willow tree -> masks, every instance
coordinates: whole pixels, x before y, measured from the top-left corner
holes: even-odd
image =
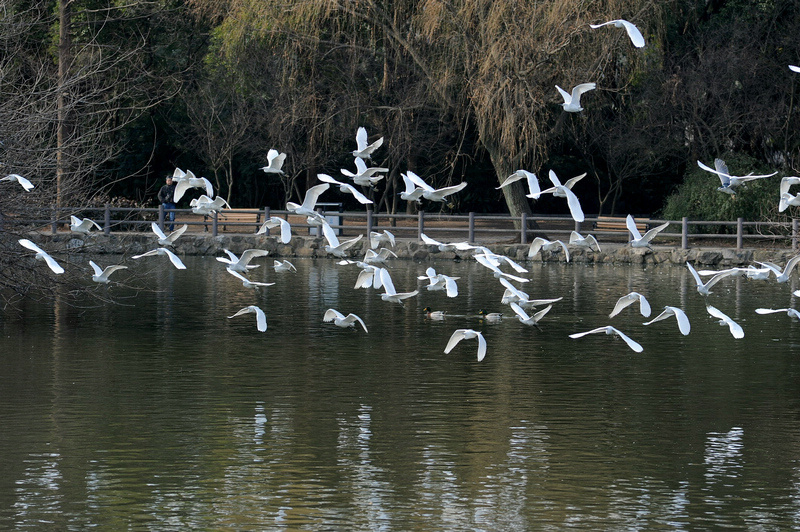
[[[317,124],[305,123],[309,140],[318,148],[340,141],[353,116],[386,124],[401,117],[435,116],[447,128],[430,130],[431,122],[406,138],[389,137],[389,145],[402,146],[396,153],[411,157],[410,148],[425,146],[425,139],[446,139],[452,143],[451,160],[457,156],[462,135],[469,130],[488,154],[499,181],[520,167],[535,171],[551,157],[553,146],[560,142],[564,126],[585,121],[585,116],[562,113],[555,84],[567,87],[586,81],[598,82],[598,90],[587,96],[587,112],[620,103],[616,95],[628,91],[633,79],[658,60],[664,24],[662,20],[674,2],[648,0],[589,2],[574,0],[535,2],[484,0],[365,1],[303,0],[289,4],[275,0],[191,0],[196,9],[216,14],[222,21],[218,35],[231,61],[247,61],[245,51],[255,41],[270,42],[275,65],[283,74],[273,93],[293,94],[295,102],[310,102],[301,115],[321,121]],[[622,30],[614,28],[590,29],[588,24],[624,17],[638,23],[651,43],[644,51],[633,48]],[[503,189],[510,213],[517,215],[531,210],[519,187]],[[274,108],[282,120],[295,120],[298,108],[294,105]]]

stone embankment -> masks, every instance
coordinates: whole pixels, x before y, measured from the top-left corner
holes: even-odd
[[[700,248],[683,249],[659,245],[652,248],[632,248],[624,244],[602,244],[602,252],[594,252],[570,245],[570,260],[575,263],[682,264],[688,261],[707,267],[721,268],[752,265],[754,261],[770,261],[781,265],[797,253],[787,249],[768,249]],[[186,234],[179,239],[173,249],[179,255],[221,255],[226,248],[238,254],[249,248],[267,249],[271,256],[284,258],[299,257],[327,257],[324,238],[307,236],[294,236],[289,244],[282,244],[274,238],[261,235],[227,235],[213,236]],[[32,239],[52,253],[80,253],[134,255],[148,251],[158,246],[153,235],[145,233],[124,233],[81,235],[70,233],[32,235]],[[437,247],[426,245],[412,239],[399,239],[393,250],[399,258],[422,262],[432,260],[455,260],[469,256],[468,252],[439,251]],[[518,261],[565,262],[564,252],[541,251],[534,259],[528,259],[528,244],[484,244],[489,249]],[[362,259],[369,241],[363,239],[348,250],[348,258]]]

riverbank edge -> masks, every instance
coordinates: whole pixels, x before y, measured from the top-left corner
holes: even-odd
[[[686,249],[657,245],[652,248],[634,248],[622,243],[601,243],[600,253],[576,246],[569,246],[570,262],[589,264],[683,264],[687,261],[709,267],[723,268],[750,265],[757,261],[766,261],[782,264],[798,253],[788,249],[775,249],[704,247]],[[181,237],[172,250],[179,255],[222,255],[224,248],[238,254],[249,248],[266,249],[272,257],[289,259],[293,257],[314,258],[331,258],[324,248],[326,243],[322,237],[294,236],[287,245],[270,236],[237,234],[212,236],[188,234]],[[146,233],[123,233],[80,235],[69,233],[48,234],[36,233],[30,237],[50,253],[77,253],[131,255],[140,254],[159,246],[154,236]],[[440,260],[457,260],[471,256],[469,252],[440,251],[436,246],[430,246],[412,239],[399,239],[392,249],[399,259],[421,262]],[[490,250],[521,262],[566,262],[563,251],[542,251],[534,258],[528,259],[529,244],[484,244]],[[346,252],[347,259],[362,260],[369,244],[367,239],[363,238]]]

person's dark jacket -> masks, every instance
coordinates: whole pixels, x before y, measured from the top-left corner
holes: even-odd
[[[158,198],[159,202],[163,204],[168,203],[174,203],[173,199],[176,185],[174,183],[170,185],[165,185],[161,187],[158,194]]]

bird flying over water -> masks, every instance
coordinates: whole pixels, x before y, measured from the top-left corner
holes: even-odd
[[[100,268],[96,263],[91,260],[89,262],[90,266],[93,270],[94,274],[91,279],[95,282],[104,284],[109,283],[109,276],[116,271],[122,269],[126,269],[129,267],[122,265],[111,265],[104,268]]]
[[[346,316],[340,312],[332,308],[325,311],[323,318],[323,322],[332,322],[337,326],[343,328],[354,328],[355,323],[359,323],[365,332],[368,333],[367,327],[360,317],[352,313],[350,313]]]
[[[37,260],[44,261],[51,270],[56,274],[63,274],[65,270],[59,265],[57,261],[41,248],[28,239],[21,239],[17,241],[24,247],[35,252],[35,259]]]
[[[481,333],[472,329],[457,329],[451,336],[445,348],[444,353],[449,354],[454,347],[460,342],[465,339],[473,339],[477,338],[478,342],[477,361],[479,362],[483,360],[486,354],[487,348],[487,344],[485,339]]]
[[[643,324],[644,325],[649,325],[656,322],[661,321],[673,316],[676,318],[680,332],[684,335],[688,335],[690,332],[690,323],[684,311],[677,307],[669,306],[665,306],[663,311],[655,318]]]
[[[649,230],[642,236],[636,225],[634,218],[629,214],[626,218],[626,225],[631,237],[629,244],[633,247],[650,247],[650,243],[656,235],[665,229],[669,226],[669,222],[665,222],[665,223]]]
[[[269,251],[261,249],[248,249],[244,251],[240,257],[239,257],[228,249],[222,249],[228,256],[228,258],[222,257],[216,257],[217,261],[227,264],[227,268],[233,271],[241,273],[246,273],[249,269],[253,269],[259,267],[259,265],[250,265],[249,262],[256,257],[262,257],[268,255]]]
[[[579,333],[570,334],[569,337],[575,339],[591,334],[600,333],[604,333],[608,335],[615,335],[623,339],[628,346],[634,351],[638,353],[643,351],[643,347],[638,343],[619,330],[610,325],[608,326],[600,327],[592,330]]]
[[[148,256],[154,256],[158,255],[167,256],[172,264],[177,269],[186,269],[186,266],[182,262],[179,257],[170,250],[164,247],[161,247],[142,254],[137,255],[130,257],[133,259],[137,259]]]
[[[418,291],[398,293],[395,288],[388,270],[384,268],[380,268],[377,274],[380,275],[381,283],[384,289],[384,293],[381,296],[382,300],[397,303],[403,306],[403,300],[417,295]]]
[[[267,329],[267,322],[265,314],[262,309],[255,305],[251,305],[241,309],[233,315],[227,317],[230,319],[242,315],[250,313],[255,313],[257,322],[257,330],[260,332],[265,332]]]
[[[70,231],[77,233],[89,234],[92,228],[96,228],[98,230],[102,229],[96,222],[88,218],[80,219],[74,215],[70,217],[71,222],[70,225]]]
[[[556,252],[560,249],[564,250],[566,263],[570,261],[570,255],[567,246],[562,241],[558,240],[550,241],[541,237],[536,237],[531,244],[528,251],[528,257],[531,258],[535,257],[542,250]]]
[[[719,320],[719,324],[723,326],[727,325],[734,338],[739,339],[744,338],[744,332],[741,326],[735,322],[729,317],[714,307],[710,305],[706,307],[708,313],[713,317]]]
[[[639,309],[642,316],[649,317],[651,313],[651,308],[645,296],[637,292],[632,292],[619,298],[613,310],[609,315],[610,318],[613,317],[629,306],[637,302],[639,303]]]
[[[188,225],[185,224],[180,228],[172,232],[167,236],[156,222],[152,222],[151,229],[158,239],[158,244],[162,246],[174,246],[175,241],[188,229]]]
[[[255,234],[265,234],[270,229],[280,227],[281,234],[280,239],[281,243],[288,244],[291,240],[292,235],[290,223],[282,218],[274,216],[264,222]]]

